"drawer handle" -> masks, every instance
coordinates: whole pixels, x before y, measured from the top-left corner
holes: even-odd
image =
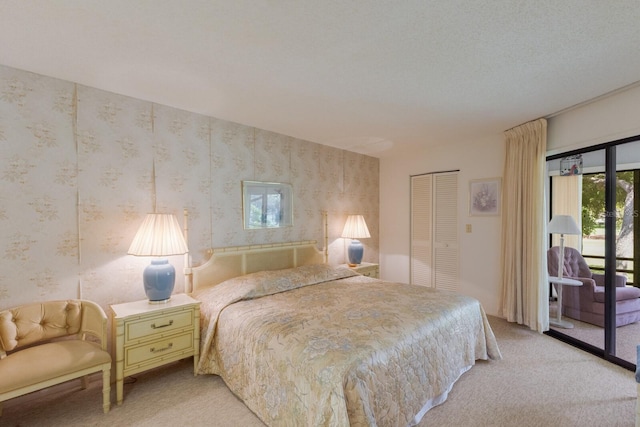
[[[151,347],[150,350],[150,352],[154,353],[158,353],[171,349],[173,345],[172,343],[169,343],[167,347],[165,347],[157,349],[155,347]]]
[[[154,329],[158,329],[170,326],[173,324],[173,320],[170,320],[169,323],[161,325],[156,326],[156,324],[155,323],[151,324],[151,328]]]

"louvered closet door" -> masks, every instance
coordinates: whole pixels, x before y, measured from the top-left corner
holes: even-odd
[[[410,264],[411,274],[411,283],[414,284],[432,287],[432,206],[432,175],[420,175],[411,178],[411,260]]]
[[[434,280],[436,288],[441,289],[456,291],[458,287],[458,237],[457,198],[457,173],[439,174],[434,176],[435,185],[434,210],[435,215],[434,222],[434,238],[433,242],[434,252]]]
[[[458,287],[458,229],[457,206],[457,172],[452,173],[430,174],[411,177],[411,283],[426,286],[455,291]]]

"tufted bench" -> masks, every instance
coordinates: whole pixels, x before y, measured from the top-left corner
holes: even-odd
[[[103,387],[103,412],[108,412],[110,408],[110,380],[111,358],[107,350],[107,318],[102,308],[94,302],[83,300],[65,300],[34,303],[0,311],[0,416],[3,401],[70,380],[83,377],[83,388],[87,387],[89,374],[102,371]],[[99,343],[86,339],[90,336],[97,338]],[[65,337],[76,339],[57,339]]]

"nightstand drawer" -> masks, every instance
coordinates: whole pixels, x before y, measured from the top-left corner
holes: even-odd
[[[136,322],[130,322],[126,324],[125,335],[125,343],[134,340],[142,338],[148,338],[161,333],[169,333],[186,327],[193,328],[193,314],[192,310],[184,311],[177,312],[164,314],[164,315],[151,318],[147,318]]]
[[[126,362],[125,371],[130,368],[145,364],[152,363],[157,359],[161,360],[173,357],[184,352],[193,352],[194,340],[193,331],[182,334],[171,336],[157,341],[125,349],[126,356],[125,358]]]
[[[350,266],[347,264],[342,264],[341,267],[347,267],[355,271],[364,276],[372,278],[379,278],[379,264],[373,263],[362,262],[362,263],[356,266]]]
[[[378,277],[378,267],[379,266],[376,265],[372,266],[362,267],[356,270],[361,274],[364,276],[376,278]]]

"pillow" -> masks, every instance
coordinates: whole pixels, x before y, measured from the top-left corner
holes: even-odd
[[[240,286],[250,283],[252,288],[251,297],[258,297],[273,294],[306,286],[353,276],[357,275],[357,273],[345,267],[333,267],[326,264],[313,264],[288,269],[268,271],[263,271],[240,276],[223,282],[216,286]]]
[[[213,298],[227,301],[228,303],[245,299],[250,299],[320,283],[359,275],[352,270],[345,267],[335,267],[325,264],[313,264],[287,269],[257,272],[229,279],[214,286],[195,291],[192,295],[199,299],[205,299]]]

